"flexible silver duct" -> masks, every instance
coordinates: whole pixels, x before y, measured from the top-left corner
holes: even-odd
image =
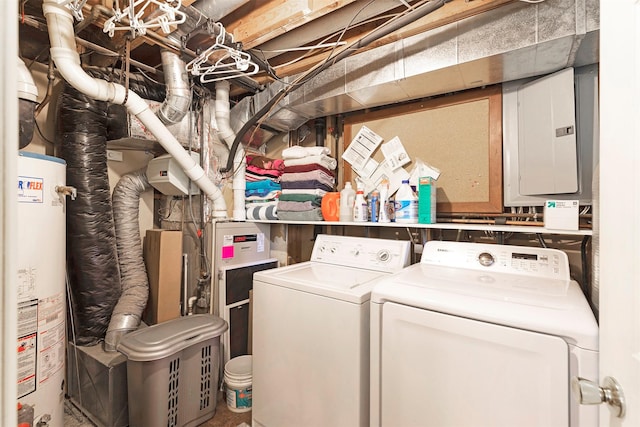
[[[122,293],[113,311],[106,334],[104,344],[105,351],[115,352],[118,343],[123,335],[138,328],[140,324],[142,313],[147,303],[149,291],[148,279],[144,263],[139,225],[139,202],[142,193],[151,188],[144,171],[138,171],[123,176],[115,186],[112,197],[113,211],[116,236],[118,260],[120,269]]]
[[[185,62],[174,52],[167,50],[162,50],[161,55],[166,88],[166,98],[157,114],[161,121],[165,124],[172,124],[180,122],[188,112],[191,104],[192,96]]]

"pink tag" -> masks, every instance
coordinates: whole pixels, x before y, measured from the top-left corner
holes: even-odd
[[[233,258],[234,254],[234,246],[223,246],[222,249],[222,259]]]

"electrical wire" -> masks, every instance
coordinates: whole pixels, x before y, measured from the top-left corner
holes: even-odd
[[[46,142],[52,145],[56,144],[55,143],[46,137],[41,130],[39,125],[38,120],[34,120],[36,129],[40,137]]]
[[[303,51],[310,50],[327,48],[334,47],[336,44],[341,45],[346,45],[346,42],[342,42],[326,43],[322,42],[322,43],[310,46],[292,47],[287,48],[283,49],[277,49],[269,50],[259,49],[260,52],[277,53],[284,53],[296,51]]]
[[[136,72],[143,76],[146,79],[156,84],[161,85],[165,85],[165,83],[164,82],[160,82],[154,79],[148,75],[145,71],[138,67],[134,67],[136,68]]]
[[[285,63],[279,64],[271,67],[275,69],[283,68],[294,64],[300,61],[318,53],[314,51],[309,51],[297,58],[295,58]],[[359,26],[366,25],[378,21],[382,19],[389,19],[399,15],[397,14],[389,14],[385,15],[378,16],[358,23],[352,26],[351,29],[356,28]],[[341,32],[335,32],[321,40],[319,45],[329,45],[328,41],[334,37],[338,36]],[[346,42],[339,42],[340,44],[345,46]],[[338,42],[334,42],[334,44]]]

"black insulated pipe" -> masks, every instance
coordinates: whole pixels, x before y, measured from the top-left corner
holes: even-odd
[[[66,82],[61,96],[57,135],[61,156],[67,162],[67,184],[77,189],[77,197],[74,203],[67,204],[67,267],[72,306],[70,312],[75,328],[75,344],[80,345],[95,345],[103,339],[114,307],[120,297],[121,289],[110,189],[107,172],[106,140],[108,103],[94,100],[79,92]]]

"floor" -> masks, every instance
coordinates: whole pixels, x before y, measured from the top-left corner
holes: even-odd
[[[227,405],[222,392],[219,392],[216,410],[214,417],[201,425],[201,427],[249,427],[251,424],[251,412],[237,413],[230,411]],[[65,416],[64,427],[95,427],[95,424],[90,421],[80,410],[67,400],[65,403]]]

